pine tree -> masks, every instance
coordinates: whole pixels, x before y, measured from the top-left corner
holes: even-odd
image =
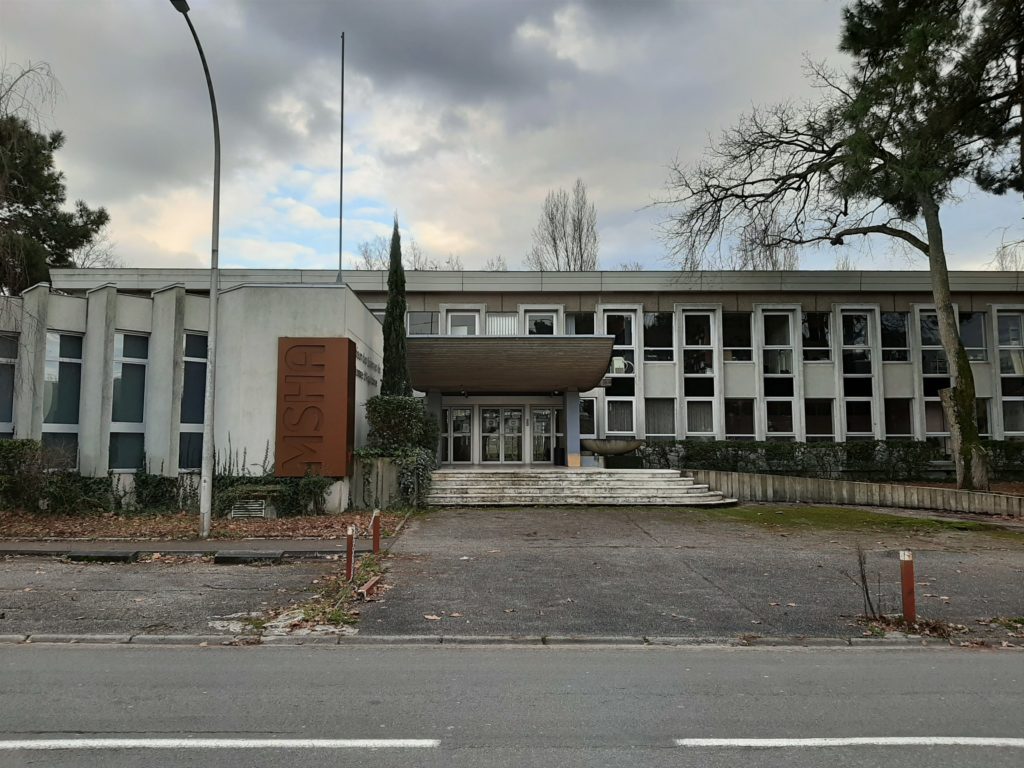
[[[391,241],[388,283],[388,298],[383,326],[384,342],[384,359],[381,394],[385,396],[412,396],[412,390],[409,384],[406,359],[405,326],[406,309],[405,286],[405,275],[402,262],[401,243],[398,221],[396,214]]]

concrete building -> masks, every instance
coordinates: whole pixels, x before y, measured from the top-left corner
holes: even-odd
[[[464,271],[407,273],[409,375],[442,423],[441,461],[450,465],[546,464],[587,465],[586,438],[801,440],[919,439],[946,444],[948,432],[937,392],[949,383],[945,357],[938,339],[927,272],[613,272],[565,273]],[[194,471],[200,454],[208,274],[205,270],[116,269],[52,271],[52,286],[40,285],[5,301],[0,382],[0,433],[42,439],[88,474],[132,470],[145,450],[152,472]],[[218,450],[260,465],[267,451],[274,460],[278,337],[350,338],[356,346],[355,446],[366,436],[361,404],[376,391],[382,348],[380,319],[386,302],[386,272],[223,269],[216,425]],[[962,336],[972,358],[983,432],[995,439],[1024,439],[1024,273],[955,272],[950,275]]]

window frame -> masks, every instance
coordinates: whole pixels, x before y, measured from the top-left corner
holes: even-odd
[[[201,467],[181,467],[181,435],[186,434],[198,434],[202,436],[204,431],[205,411],[205,377],[208,373],[208,355],[201,358],[187,355],[187,336],[194,336],[208,338],[208,333],[199,331],[185,330],[183,334],[182,359],[182,402],[183,404],[185,377],[188,363],[201,363],[204,367],[204,406],[203,421],[198,423],[190,422],[183,422],[181,417],[182,409],[180,405],[178,418],[179,434],[179,443],[178,468],[179,472],[195,472],[201,470]],[[201,465],[202,442],[200,438],[200,463]]]
[[[440,335],[440,312],[435,310],[407,310],[406,315],[406,336],[419,336]],[[412,314],[425,315],[431,315],[431,326],[432,330],[428,333],[413,333],[412,328]],[[436,330],[433,328],[436,324]]]
[[[45,441],[45,434],[75,434],[76,449],[73,463],[63,468],[78,470],[80,447],[78,438],[80,431],[82,384],[84,369],[84,334],[79,332],[70,332],[54,329],[47,329],[45,333],[44,352],[44,410],[40,441]],[[45,368],[47,363],[56,362],[59,382],[60,364],[73,364],[78,366],[79,376],[79,402],[76,409],[76,419],[74,423],[67,423],[49,422],[45,420]],[[63,335],[80,339],[82,344],[82,350],[81,357],[77,358],[66,357],[60,354],[60,339]],[[51,336],[56,337],[58,354],[53,358],[48,356],[49,341]]]
[[[7,357],[0,357],[0,366],[10,366],[11,370],[11,386],[10,409],[11,417],[10,421],[0,421],[0,438],[9,434],[13,439],[15,426],[14,419],[14,398],[17,387],[18,375],[18,352],[20,341],[20,334],[13,331],[1,331],[0,337],[11,340],[14,346],[15,353],[15,357],[11,358]]]
[[[802,338],[801,349],[802,362],[806,364],[821,363],[833,363],[833,312],[816,310],[811,311],[801,310],[801,334]],[[807,336],[805,332],[809,315],[823,315],[826,320],[825,330],[827,338],[827,344],[823,346],[809,346],[807,342]],[[825,352],[825,356],[812,359],[808,359],[808,351]]]
[[[141,414],[140,421],[113,421],[113,401],[112,405],[108,442],[108,469],[121,473],[135,473],[139,468],[119,467],[114,467],[111,460],[113,442],[115,435],[143,435],[143,458],[145,458],[146,393],[148,382],[148,368],[151,336],[147,333],[135,331],[115,330],[114,339],[114,353],[110,375],[112,381],[117,365],[134,365],[143,367]],[[131,336],[146,339],[146,358],[125,356],[123,352],[124,340],[125,336]],[[122,338],[119,346],[118,337]]]
[[[648,364],[674,364],[675,360],[676,332],[676,313],[668,311],[645,312],[642,319],[644,337],[643,342],[643,363]],[[668,316],[670,337],[668,346],[663,345],[653,346],[648,344],[647,333],[648,326],[646,318],[658,315]],[[658,353],[668,353],[668,357],[664,359],[648,359],[648,351]]]

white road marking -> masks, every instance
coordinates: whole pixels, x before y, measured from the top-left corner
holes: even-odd
[[[439,746],[439,740],[433,739],[281,739],[247,738],[72,738],[65,739],[0,740],[0,751],[80,750],[157,749],[373,749],[399,748],[433,748]]]
[[[738,747],[771,748],[864,746],[970,746],[1008,748],[1024,748],[1024,738],[980,737],[956,737],[927,736],[923,737],[847,737],[825,738],[701,738],[675,739],[675,745],[681,747]]]

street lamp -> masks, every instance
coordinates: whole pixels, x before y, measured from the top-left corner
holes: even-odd
[[[201,473],[200,480],[200,538],[208,538],[211,526],[212,508],[212,492],[215,456],[214,445],[214,421],[215,373],[219,276],[218,261],[219,239],[220,177],[220,159],[221,155],[219,123],[213,84],[205,55],[198,36],[189,16],[189,7],[186,0],[170,0],[173,7],[183,15],[194,40],[202,63],[210,98],[214,136],[214,158],[213,201],[208,335]]]

